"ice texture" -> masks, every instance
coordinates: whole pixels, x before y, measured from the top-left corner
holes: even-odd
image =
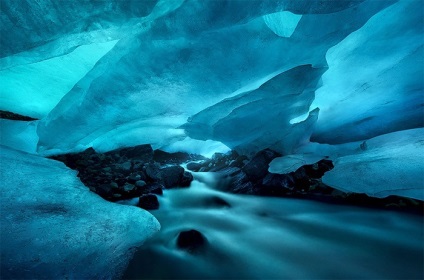
[[[38,121],[19,121],[4,119],[0,119],[0,144],[11,148],[33,154],[37,153],[38,136],[36,132]]]
[[[376,136],[399,137],[394,133],[424,127],[424,55],[424,18],[421,0],[313,0],[307,1],[279,0],[271,1],[253,0],[203,1],[193,0],[63,1],[60,6],[57,1],[3,0],[1,5],[0,32],[0,109],[42,118],[36,128],[37,137],[31,132],[36,126],[17,125],[13,127],[3,121],[2,144],[33,153],[33,142],[38,136],[37,153],[45,155],[78,151],[91,147],[101,152],[121,147],[149,143],[156,149],[195,151],[206,154],[231,148],[245,154],[252,154],[264,148],[271,148],[282,153],[284,158],[275,160],[270,170],[282,173],[327,156],[345,166],[349,159],[368,154],[377,153],[382,149],[361,151],[360,144]],[[397,158],[387,150],[390,160],[367,161],[364,180],[376,170],[389,176]],[[419,154],[405,149],[411,163],[422,159]],[[414,146],[414,138],[404,140],[405,147]],[[336,166],[332,176],[340,176]],[[411,167],[411,177],[419,169]]]
[[[311,112],[305,121],[295,124],[290,124],[290,119],[307,112],[314,98],[314,91],[318,81],[325,69],[319,68],[314,68],[310,65],[303,65],[284,72],[271,79],[255,90],[226,99],[204,110],[190,118],[187,124],[183,126],[190,137],[206,140],[213,139],[219,140],[229,147],[241,153],[257,152],[266,148],[270,148],[284,154],[290,154],[297,145],[310,139],[307,131],[311,132],[318,115],[318,110]]]
[[[424,100],[423,96],[424,88],[424,31],[422,1],[407,0],[398,2],[376,14],[362,27],[348,36],[335,46],[329,49],[326,55],[329,69],[323,76],[323,86],[316,91],[316,98],[311,108],[319,107],[321,111],[312,140],[322,143],[336,144],[364,140],[379,135],[400,130],[415,128],[424,126]]]
[[[424,200],[424,128],[418,128],[416,129],[406,130],[387,134],[376,137],[363,142],[359,152],[340,157],[334,161],[335,168],[324,175],[323,182],[333,187],[349,192],[365,193],[372,196],[379,197],[385,197],[389,195],[396,195]]]
[[[106,279],[116,278],[126,266],[135,248],[160,229],[158,221],[150,214],[140,208],[110,203],[91,192],[76,178],[76,172],[67,168],[63,163],[33,155],[28,154],[0,146],[0,189],[2,194],[0,199],[1,215],[1,278],[32,279]]]
[[[384,1],[273,1],[185,1],[178,8],[155,19],[153,24],[146,26],[119,40],[111,50],[101,58],[92,70],[88,72],[40,123],[37,131],[40,138],[39,151],[45,153],[83,149],[90,146],[102,148],[150,142],[155,149],[183,140],[187,136],[180,128],[188,118],[212,106],[241,93],[240,89],[252,84],[257,84],[266,77],[270,78],[294,68],[309,64],[316,68],[326,67],[325,55],[328,49],[365,24],[369,18],[392,3]],[[262,16],[282,11],[302,15],[293,33],[289,38],[276,35],[269,27],[273,21],[277,24],[275,17],[269,17],[266,24]],[[240,150],[257,147],[256,143],[248,143],[250,136]],[[270,124],[265,133],[275,134]],[[236,135],[234,140],[229,141],[237,142],[240,136]],[[310,133],[308,125],[304,134]],[[342,30],[339,22],[345,23]],[[278,93],[269,92],[270,96]],[[202,140],[206,137],[197,137]]]
[[[290,37],[295,30],[302,16],[303,15],[297,15],[286,11],[270,14],[263,16],[263,18],[268,27],[277,35],[283,37]]]
[[[324,158],[322,156],[314,154],[310,155],[304,154],[293,154],[282,157],[275,158],[272,162],[270,162],[268,171],[272,173],[283,174],[287,174],[295,171],[299,168],[304,165],[313,164]]]
[[[68,54],[34,63],[15,66],[1,70],[0,73],[0,109],[6,109],[13,112],[37,118],[41,118],[45,116],[55,107],[62,97],[70,91],[75,84],[91,70],[97,61],[115,45],[117,41],[102,43],[95,43],[78,47],[73,51]],[[24,81],[21,77],[25,77]]]

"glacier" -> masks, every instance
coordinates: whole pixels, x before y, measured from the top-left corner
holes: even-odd
[[[195,153],[210,157],[233,150],[242,156],[251,157],[266,148],[282,154],[269,164],[268,171],[277,175],[295,171],[301,166],[329,158],[335,166],[323,176],[322,182],[339,190],[382,198],[395,195],[424,201],[424,13],[421,0],[219,0],[104,0],[100,1],[2,0],[0,7],[0,109],[38,119],[30,121],[0,119],[1,191],[1,253],[2,277],[35,278],[114,278],[122,273],[133,250],[158,231],[160,226],[153,216],[138,208],[105,202],[90,191],[79,181],[75,172],[45,157],[93,149],[101,153],[124,147],[146,144],[165,151]],[[58,244],[63,244],[63,254],[52,254]],[[25,253],[17,254],[13,248],[27,246]]]
[[[297,8],[293,1],[270,1],[268,6],[252,0],[248,6],[242,1],[229,1],[218,18],[210,19],[212,13],[218,8],[222,8],[223,4],[210,1],[205,7],[197,1],[187,1],[173,12],[159,17],[151,27],[121,39],[96,65],[61,101],[38,126],[39,150],[46,153],[53,150],[69,151],[77,147],[106,146],[110,149],[115,148],[124,143],[151,143],[155,149],[167,143],[182,140],[187,134],[178,128],[191,116],[227,98],[237,94],[238,90],[265,77],[278,74],[300,65],[310,64],[316,67],[326,66],[325,54],[329,48],[362,25],[375,13],[390,3],[377,1],[362,3],[347,1],[334,13],[323,13],[323,6],[315,7],[300,1]],[[288,38],[277,36],[267,25],[262,16],[280,9],[287,2],[291,11],[304,14],[297,25],[293,34]],[[340,30],[339,22],[347,18],[346,27]],[[200,19],[195,22],[188,20],[194,13]],[[108,139],[119,139],[119,143],[111,143]],[[65,134],[61,128],[65,126],[69,128]],[[329,4],[329,12],[336,8]],[[160,139],[153,139],[160,133]],[[88,119],[84,112],[91,114]],[[225,15],[235,14],[234,18]],[[313,50],[305,53],[304,49]],[[259,4],[262,8],[255,9]]]
[[[48,279],[68,278],[77,279],[109,279],[119,276],[125,268],[135,248],[160,229],[158,221],[149,213],[136,207],[128,207],[108,202],[91,192],[75,177],[75,171],[68,169],[63,163],[0,146],[1,212],[1,268],[2,278],[27,279],[33,278]]]
[[[0,70],[0,109],[40,118],[27,145],[15,134],[23,129],[11,129],[11,124],[4,122],[2,142],[30,152],[47,155],[81,151],[91,146],[101,152],[122,147],[148,143],[157,148],[173,151],[199,152],[209,156],[215,151],[235,150],[242,154],[251,155],[268,147],[283,154],[287,164],[295,166],[327,155],[317,148],[342,151],[348,144],[395,132],[423,127],[423,91],[424,85],[422,3],[418,0],[410,0],[278,1],[138,1],[77,1],[75,5],[68,3],[61,6],[50,0],[34,2],[5,0],[2,4]]]

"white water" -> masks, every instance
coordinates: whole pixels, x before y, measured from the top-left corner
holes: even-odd
[[[422,216],[379,210],[326,204],[307,200],[260,197],[228,194],[216,190],[216,181],[211,173],[194,173],[195,179],[190,188],[167,190],[160,198],[160,210],[150,211],[161,222],[162,230],[139,250],[130,264],[124,278],[161,279],[226,279],[230,278],[239,279],[253,278],[258,279],[344,279],[348,278],[377,279],[423,279],[424,247],[423,237],[424,225]],[[177,249],[175,245],[178,232],[188,229],[197,229],[205,235],[209,242],[207,249],[202,253],[193,255]],[[220,206],[213,202],[213,197],[219,197],[229,203],[232,207]]]

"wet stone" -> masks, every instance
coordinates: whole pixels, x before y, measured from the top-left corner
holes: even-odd
[[[154,210],[159,208],[159,202],[156,195],[152,194],[146,194],[139,197],[139,199],[138,206],[146,210]]]
[[[192,229],[190,230],[180,232],[177,238],[177,242],[176,244],[178,248],[188,251],[190,253],[196,253],[204,249],[207,244],[207,240],[204,236],[203,234],[196,230]]]

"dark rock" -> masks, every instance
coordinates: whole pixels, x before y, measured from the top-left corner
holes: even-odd
[[[0,119],[5,119],[21,121],[31,121],[38,120],[38,119],[26,116],[25,116],[11,112],[2,110],[0,110]]]
[[[120,148],[122,149],[115,150],[108,152],[105,153],[105,155],[114,155],[116,159],[117,154],[118,156],[122,158],[131,159],[135,159],[147,162],[151,161],[153,158],[153,150],[150,144],[146,144],[144,145],[140,145],[132,147]]]
[[[184,171],[183,175],[179,183],[179,186],[183,187],[187,187],[190,186],[190,185],[193,180],[193,176],[190,172]]]
[[[183,167],[177,166],[169,166],[171,167],[166,167],[161,169],[160,171],[162,180],[161,180],[166,188],[170,188],[180,186],[189,186],[192,180],[193,180],[193,176],[189,172],[185,172]]]
[[[260,180],[266,176],[268,172],[269,164],[271,161],[277,157],[281,156],[282,155],[270,149],[266,149],[257,153],[242,169],[246,174],[251,181],[254,182]]]
[[[176,186],[179,184],[184,173],[184,169],[182,167],[178,166],[169,166],[171,167],[166,167],[160,170],[162,179],[163,182],[165,187],[168,188]]]
[[[244,155],[240,155],[242,156],[239,156],[235,159],[230,162],[229,167],[237,167],[241,168],[248,163],[248,157]]]
[[[204,163],[194,162],[189,162],[187,165],[187,169],[192,170],[190,171],[198,172],[204,165]]]
[[[236,160],[240,157],[236,151],[232,151],[225,154],[221,153],[215,153],[212,158],[198,163],[189,163],[187,166],[188,169],[194,171],[203,172],[207,171],[214,172],[220,171],[225,168],[229,167],[232,162],[234,164],[230,167],[241,167],[245,164]],[[241,162],[243,161],[241,158]]]
[[[185,172],[183,168],[179,166],[175,166],[162,168],[159,164],[151,161],[153,157],[153,151],[150,145],[142,145],[134,147],[126,148],[108,152],[104,154],[98,153],[93,149],[89,148],[82,152],[71,154],[53,156],[52,158],[63,162],[70,168],[78,170],[78,176],[85,185],[105,199],[111,201],[126,199],[137,197],[143,194],[153,193],[162,194],[163,184],[167,187],[188,186],[193,179],[191,173]],[[149,159],[148,163],[143,162],[143,159]]]
[[[214,172],[219,171],[229,166],[230,163],[232,159],[231,158],[232,155],[230,154],[227,155],[222,153],[215,153],[212,157],[212,158],[209,164],[208,163],[209,171]]]
[[[142,180],[139,180],[135,182],[135,186],[139,188],[142,187],[146,186],[146,182]]]
[[[150,184],[143,187],[142,190],[144,194],[150,194],[148,193],[161,195],[163,194],[163,190],[164,186],[160,184],[156,183],[152,183],[154,184]]]
[[[303,172],[302,169],[303,169],[306,175],[310,178],[322,178],[323,175],[334,168],[333,162],[330,160],[323,159],[314,164],[310,165],[305,165],[299,168],[295,173],[299,172]]]
[[[146,210],[154,210],[159,208],[159,202],[155,194],[146,194],[139,197],[139,199],[138,206]]]
[[[135,190],[136,186],[132,184],[126,183],[123,187],[123,189],[124,191],[129,193]]]
[[[234,193],[243,194],[254,194],[255,192],[254,188],[254,184],[250,181],[246,174],[239,168],[235,167],[228,167],[219,171],[220,176],[221,175],[229,181],[224,185],[224,190]]]
[[[133,170],[136,171],[142,171],[144,167],[145,164],[144,163],[139,161],[135,161],[133,166]]]
[[[235,167],[228,167],[226,168],[225,168],[219,171],[219,174],[223,176],[227,176],[232,177],[241,172],[243,171],[239,168]]]
[[[119,164],[117,164],[114,167],[114,168],[116,171],[121,172],[125,174],[130,174],[132,169],[132,165],[131,162],[127,161]]]
[[[80,157],[86,159],[90,159],[91,157],[96,155],[96,151],[91,147],[88,148],[79,154]]]
[[[109,200],[113,195],[112,187],[110,185],[104,184],[105,185],[100,185],[93,187],[89,188],[93,191],[102,197]]]
[[[141,180],[142,180],[142,178],[140,174],[136,173],[132,173],[127,177],[127,181],[132,184],[133,184],[138,181]]]
[[[240,183],[232,185],[231,190],[231,192],[238,194],[248,194],[253,195],[257,193],[257,190],[256,185],[249,181],[246,182]]]
[[[145,165],[145,170],[144,170],[147,177],[150,181],[158,181],[162,180],[162,176],[161,169],[159,165],[155,163],[152,163]]]
[[[295,186],[295,183],[292,177],[288,175],[284,174],[276,174],[268,173],[262,181],[262,183],[259,189],[258,190],[258,194],[268,196],[284,196],[289,191],[293,190]]]
[[[176,244],[178,248],[185,250],[191,253],[195,253],[199,252],[203,249],[204,249],[207,244],[207,240],[203,235],[203,234],[196,230],[192,229],[191,230],[183,231],[179,233]]]
[[[105,172],[111,172],[112,171],[111,167],[106,167],[101,169]]]

